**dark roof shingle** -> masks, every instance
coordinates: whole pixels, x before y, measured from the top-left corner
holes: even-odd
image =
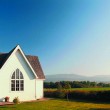
[[[26,55],[27,58],[29,62],[34,70],[38,77],[38,78],[43,79],[45,79],[45,77],[42,69],[38,58],[39,57],[35,56]]]
[[[0,53],[0,68],[1,68],[7,59],[8,55],[7,53]]]

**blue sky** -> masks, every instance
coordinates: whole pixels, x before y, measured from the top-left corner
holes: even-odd
[[[1,0],[0,3],[0,45],[1,43],[0,50],[2,52],[7,52],[15,46],[19,44],[25,53],[25,54],[38,55],[40,59],[45,74],[68,74],[70,73],[90,76],[91,75],[110,75],[110,5],[110,0]]]

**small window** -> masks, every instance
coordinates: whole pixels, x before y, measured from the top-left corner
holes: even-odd
[[[11,80],[11,91],[15,91],[15,80]]]
[[[20,79],[23,79],[23,75],[20,71]]]
[[[19,69],[17,69],[16,72],[16,79],[19,79]]]
[[[23,91],[24,89],[24,80],[22,72],[18,69],[16,69],[16,71],[12,74],[11,81],[11,91]]]
[[[15,71],[12,76],[12,79],[15,79]]]

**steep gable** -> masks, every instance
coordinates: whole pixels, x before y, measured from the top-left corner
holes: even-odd
[[[45,79],[45,77],[41,66],[39,60],[37,56],[24,55],[25,59],[25,61],[26,59],[28,64],[29,62],[29,66],[32,66],[29,68],[33,68],[32,69],[35,73],[38,79]],[[20,49],[19,45],[17,46],[10,51],[9,53],[0,53],[0,68],[2,68],[2,67],[6,62],[10,56],[15,50],[18,46],[19,48],[17,49]],[[21,49],[21,51],[22,51],[22,50]]]

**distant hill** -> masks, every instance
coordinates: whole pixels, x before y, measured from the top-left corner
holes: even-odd
[[[46,80],[44,81],[49,81],[50,83],[50,81],[54,82],[59,81],[90,81],[103,82],[110,82],[110,75],[98,75],[90,77],[84,76],[73,74],[57,74],[55,75],[46,75]]]

